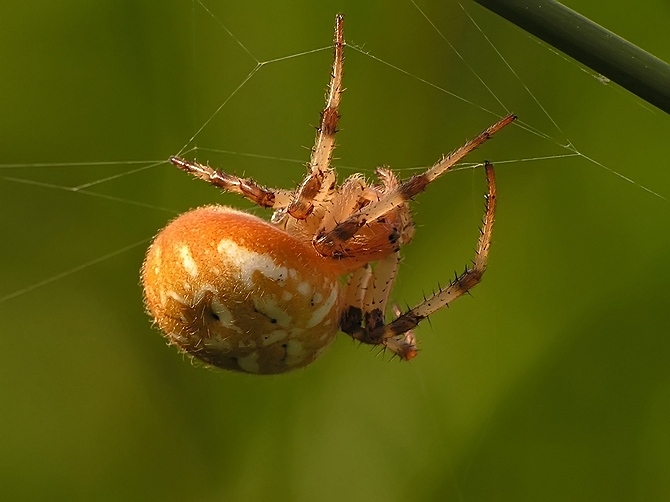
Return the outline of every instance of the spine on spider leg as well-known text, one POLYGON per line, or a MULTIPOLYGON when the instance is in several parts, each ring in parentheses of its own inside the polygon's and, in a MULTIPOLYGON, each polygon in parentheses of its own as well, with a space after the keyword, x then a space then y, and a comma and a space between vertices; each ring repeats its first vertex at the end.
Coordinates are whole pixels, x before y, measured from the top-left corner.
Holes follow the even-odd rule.
POLYGON ((485 168, 488 186, 486 201, 485 213, 476 251, 476 256, 473 268, 468 268, 454 279, 446 289, 439 289, 437 293, 426 299, 416 307, 409 310, 387 325, 382 327, 378 331, 371 334, 372 338, 378 337, 384 340, 390 340, 402 335, 415 327, 423 320, 438 310, 447 306, 456 299, 466 293, 480 282, 486 268, 495 215, 497 190, 493 165, 485 161, 485 168))
MULTIPOLYGON (((484 160, 484 165, 487 179, 488 189, 486 196, 485 212, 476 250, 472 268, 466 266, 464 271, 460 275, 456 273, 454 279, 445 291, 452 289, 458 294, 447 301, 446 305, 462 294, 469 293, 470 290, 480 282, 483 275, 486 270, 495 216, 497 193, 494 168, 492 164, 484 160)), ((438 294, 431 296, 431 300, 439 298, 443 291, 441 288, 438 294)))
POLYGON ((486 197, 485 214, 479 238, 474 267, 476 269, 480 269, 482 275, 486 268, 494 220, 497 201, 497 190, 496 185, 495 172, 492 164, 485 160, 485 170, 489 189, 486 197))
POLYGON ((275 207, 275 192, 259 185, 252 180, 237 177, 196 162, 190 162, 178 157, 173 156, 168 159, 175 166, 199 179, 206 181, 222 190, 241 195, 261 207, 270 208, 275 207))
POLYGON ((293 218, 304 219, 312 212, 314 206, 312 202, 323 190, 329 190, 336 180, 333 172, 329 167, 335 145, 335 136, 339 119, 339 107, 342 90, 342 77, 344 57, 344 23, 342 14, 338 14, 336 20, 334 42, 334 58, 331 76, 326 97, 326 103, 321 115, 319 126, 309 165, 309 172, 304 180, 298 188, 294 199, 288 208, 288 212, 293 218))
MULTIPOLYGON (((442 159, 432 167, 424 174, 428 182, 431 182, 442 175, 471 152, 478 147, 487 141, 499 131, 509 125, 517 119, 517 115, 510 114, 497 122, 479 134, 478 136, 467 142, 462 146, 442 159)), ((409 195, 412 197, 418 192, 409 195)))

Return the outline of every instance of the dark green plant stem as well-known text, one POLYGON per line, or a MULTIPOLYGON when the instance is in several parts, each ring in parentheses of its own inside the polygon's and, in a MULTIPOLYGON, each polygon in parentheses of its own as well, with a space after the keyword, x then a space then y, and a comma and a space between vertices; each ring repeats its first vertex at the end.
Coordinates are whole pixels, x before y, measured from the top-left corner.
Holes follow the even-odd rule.
POLYGON ((664 111, 670 114, 670 65, 634 45, 574 11, 553 0, 474 0, 478 3, 532 34, 664 111))

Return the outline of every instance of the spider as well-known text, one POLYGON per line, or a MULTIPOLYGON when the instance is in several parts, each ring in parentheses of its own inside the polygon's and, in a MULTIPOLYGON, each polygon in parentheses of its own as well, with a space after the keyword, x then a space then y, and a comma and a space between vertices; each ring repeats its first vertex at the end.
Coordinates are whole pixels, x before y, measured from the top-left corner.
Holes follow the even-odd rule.
POLYGON ((261 207, 273 209, 271 222, 229 207, 214 205, 197 208, 177 217, 156 235, 147 253, 141 272, 146 308, 172 345, 210 365, 249 373, 276 374, 306 366, 322 354, 340 330, 362 343, 380 346, 407 361, 417 354, 416 338, 412 330, 423 320, 479 284, 486 267, 495 210, 496 190, 493 166, 485 162, 488 189, 485 211, 474 261, 447 286, 404 313, 393 306, 394 318, 387 323, 385 313, 398 268, 401 247, 411 242, 414 230, 408 202, 480 144, 516 119, 508 115, 422 173, 402 182, 387 168, 376 169, 377 183, 368 183, 361 174, 351 175, 339 186, 330 163, 335 144, 342 86, 344 40, 342 15, 336 16, 333 68, 307 174, 296 190, 268 189, 252 181, 177 157, 170 157, 171 164, 228 192, 237 193, 261 207))

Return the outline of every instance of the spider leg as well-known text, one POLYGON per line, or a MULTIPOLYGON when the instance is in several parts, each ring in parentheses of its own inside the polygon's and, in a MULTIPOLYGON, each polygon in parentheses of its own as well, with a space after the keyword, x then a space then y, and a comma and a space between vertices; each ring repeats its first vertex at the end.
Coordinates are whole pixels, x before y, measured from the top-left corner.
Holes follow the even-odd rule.
MULTIPOLYGON (((341 330, 363 343, 382 344, 403 359, 411 359, 417 352, 414 336, 411 332, 395 335, 379 340, 371 341, 370 334, 384 328, 385 324, 385 314, 390 294, 397 274, 400 258, 399 252, 395 252, 378 261, 373 268, 368 264, 354 272, 348 284, 349 289, 346 299, 347 303, 341 317, 341 330)), ((397 311, 396 316, 401 315, 397 311)))
POLYGON ((348 281, 345 298, 345 305, 344 312, 351 309, 357 309, 357 313, 351 312, 350 317, 357 317, 359 320, 355 323, 359 325, 362 318, 362 312, 365 296, 369 282, 372 276, 372 266, 368 263, 354 271, 348 281))
POLYGON ((259 185, 252 180, 238 177, 196 162, 190 162, 179 157, 172 156, 168 160, 180 169, 225 191, 241 195, 261 207, 277 209, 284 207, 290 203, 290 192, 284 190, 274 189, 269 189, 259 185))
POLYGON ((305 219, 314 210, 314 200, 319 198, 319 195, 330 191, 336 180, 334 172, 330 167, 330 163, 335 144, 335 138, 339 116, 338 110, 342 91, 342 76, 344 57, 344 50, 343 15, 339 14, 336 19, 334 42, 334 58, 331 76, 326 97, 325 107, 321 114, 320 125, 318 129, 308 168, 309 172, 295 192, 295 196, 287 209, 288 214, 297 219, 305 219))
POLYGON ((395 252, 378 261, 373 268, 369 263, 356 270, 349 280, 347 294, 345 298, 346 304, 343 316, 343 331, 350 334, 349 330, 356 330, 363 321, 368 330, 378 328, 384 324, 384 315, 389 296, 396 276, 400 258, 399 253, 395 252))
POLYGON ((513 115, 508 115, 453 152, 439 160, 436 164, 423 173, 415 176, 405 181, 378 201, 370 203, 353 214, 330 231, 318 236, 314 241, 314 245, 318 252, 324 256, 346 256, 344 249, 344 244, 359 231, 361 227, 381 217, 409 200, 424 190, 429 184, 437 179, 473 150, 482 144, 503 128, 510 124, 517 118, 513 115))
POLYGON ((476 251, 476 255, 472 266, 467 268, 463 273, 452 281, 447 288, 441 290, 387 324, 382 323, 377 325, 367 323, 363 326, 363 316, 359 314, 356 320, 356 312, 350 307, 343 316, 342 323, 342 329, 356 339, 367 344, 382 344, 403 359, 410 359, 416 355, 415 338, 411 331, 424 319, 441 308, 447 306, 457 298, 466 293, 480 282, 486 268, 494 220, 496 203, 496 192, 495 177, 493 166, 487 162, 485 166, 488 185, 488 193, 486 199, 486 209, 476 251), (351 312, 351 317, 347 318, 347 312, 351 312))

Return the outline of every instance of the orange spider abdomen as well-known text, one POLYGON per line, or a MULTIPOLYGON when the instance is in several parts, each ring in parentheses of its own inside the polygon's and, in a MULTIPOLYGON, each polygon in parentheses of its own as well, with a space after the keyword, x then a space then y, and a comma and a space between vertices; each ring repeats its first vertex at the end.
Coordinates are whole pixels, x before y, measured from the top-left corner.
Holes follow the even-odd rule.
POLYGON ((337 271, 328 260, 318 255, 311 246, 255 216, 222 206, 207 206, 190 211, 176 218, 157 235, 147 253, 142 270, 142 280, 147 309, 168 339, 187 353, 209 364, 227 369, 256 373, 281 373, 309 364, 323 352, 338 332, 341 297, 337 271))

